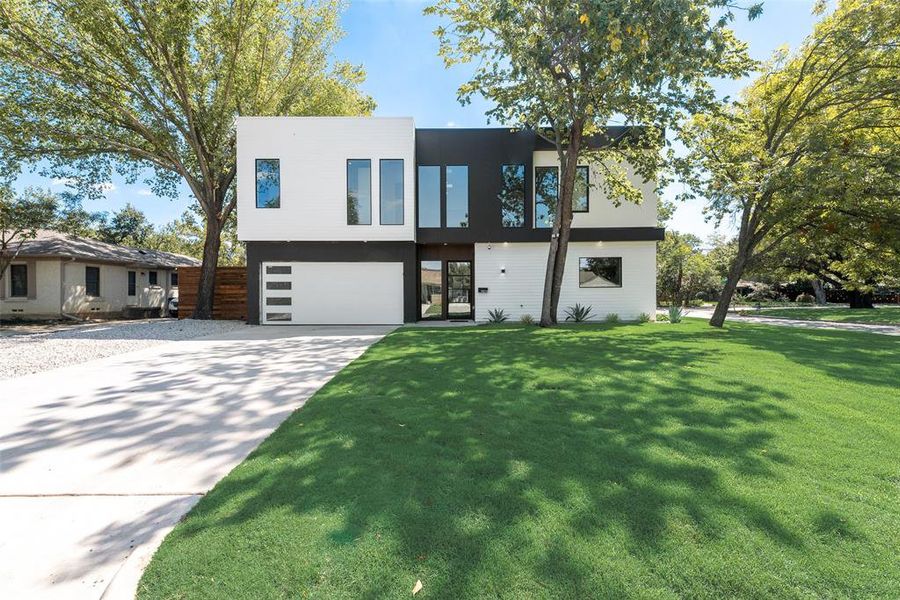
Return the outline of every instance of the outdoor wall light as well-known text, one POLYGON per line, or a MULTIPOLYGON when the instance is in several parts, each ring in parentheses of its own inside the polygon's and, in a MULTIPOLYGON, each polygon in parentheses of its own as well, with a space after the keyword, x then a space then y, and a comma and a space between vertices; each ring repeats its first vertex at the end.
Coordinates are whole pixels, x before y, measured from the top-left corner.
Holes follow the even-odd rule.
POLYGON ((506 269, 507 268, 503 267, 502 266, 500 270, 501 274, 505 274, 506 273, 506 269))

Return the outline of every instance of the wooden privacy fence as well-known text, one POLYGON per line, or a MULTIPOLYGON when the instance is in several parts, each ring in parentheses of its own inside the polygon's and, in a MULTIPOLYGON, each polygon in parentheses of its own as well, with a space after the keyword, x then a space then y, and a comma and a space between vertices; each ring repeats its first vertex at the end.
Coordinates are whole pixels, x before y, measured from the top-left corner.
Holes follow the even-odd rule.
MULTIPOLYGON (((216 271, 213 311, 213 319, 228 320, 247 320, 247 280, 246 267, 219 267, 216 271)), ((179 306, 179 319, 190 318, 196 305, 200 274, 200 267, 178 267, 179 306)))

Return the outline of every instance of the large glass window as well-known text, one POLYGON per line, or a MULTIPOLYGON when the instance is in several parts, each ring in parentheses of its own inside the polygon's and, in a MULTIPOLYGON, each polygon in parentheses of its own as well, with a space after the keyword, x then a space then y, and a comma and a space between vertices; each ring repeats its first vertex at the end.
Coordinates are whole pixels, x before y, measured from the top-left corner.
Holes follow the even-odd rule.
POLYGON ((576 176, 573 195, 573 204, 572 206, 573 212, 589 212, 589 168, 586 166, 578 166, 576 169, 576 176))
POLYGON ((441 227, 441 219, 440 206, 441 202, 440 187, 440 166, 418 166, 418 227, 441 227))
POLYGON ((21 264, 17 264, 9 266, 10 278, 10 293, 11 297, 27 297, 28 293, 27 276, 27 265, 21 264))
POLYGON ((472 319, 472 261, 448 261, 447 266, 447 319, 472 319))
POLYGON ((352 159, 347 161, 347 225, 371 225, 371 159, 352 159))
POLYGON ((580 257, 579 262, 579 287, 586 288, 613 288, 622 286, 622 257, 580 257))
POLYGON ((543 228, 552 227, 554 220, 558 196, 559 178, 559 169, 555 167, 535 167, 535 228, 543 228))
POLYGON ((468 166, 446 166, 446 227, 468 227, 469 211, 468 166))
POLYGON ((404 161, 400 159, 381 159, 380 164, 380 224, 385 225, 402 225, 404 221, 404 161))
POLYGON ((503 165, 501 169, 502 175, 502 185, 499 197, 501 205, 503 227, 524 227, 525 211, 525 165, 503 165))
POLYGON ((85 269, 85 285, 86 295, 94 297, 100 297, 100 271, 99 267, 86 266, 85 269))
POLYGON ((256 159, 256 208, 280 208, 280 166, 279 159, 256 159))
POLYGON ((443 280, 442 261, 420 261, 420 319, 443 319, 443 280))

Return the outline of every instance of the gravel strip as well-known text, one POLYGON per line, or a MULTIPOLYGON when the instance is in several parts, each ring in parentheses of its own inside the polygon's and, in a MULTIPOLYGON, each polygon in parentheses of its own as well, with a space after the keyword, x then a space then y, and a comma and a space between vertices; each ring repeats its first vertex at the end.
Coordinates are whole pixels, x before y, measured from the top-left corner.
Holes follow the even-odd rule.
POLYGON ((169 342, 225 333, 243 326, 241 321, 209 321, 162 319, 137 321, 96 323, 74 326, 65 329, 17 335, 8 331, 0 339, 0 380, 11 378, 134 351, 169 342))

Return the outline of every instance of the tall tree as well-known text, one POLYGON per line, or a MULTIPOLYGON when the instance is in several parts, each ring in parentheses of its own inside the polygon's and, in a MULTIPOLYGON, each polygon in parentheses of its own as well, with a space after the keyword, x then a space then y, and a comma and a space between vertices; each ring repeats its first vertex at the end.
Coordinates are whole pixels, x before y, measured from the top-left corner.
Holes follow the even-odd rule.
POLYGON ((87 196, 101 194, 98 183, 108 181, 115 170, 131 182, 149 174, 148 183, 158 195, 174 197, 178 180, 187 183, 204 215, 205 237, 196 318, 211 318, 214 280, 222 229, 235 208, 235 115, 349 115, 370 113, 374 103, 357 89, 364 76, 360 68, 331 60, 330 53, 339 35, 339 0, 298 1, 294 0, 66 0, 54 3, 41 0, 3 0, 0 9, 0 169, 11 174, 21 164, 39 161, 42 174, 71 178, 78 192, 87 196))
POLYGON ((681 163, 681 174, 691 187, 686 195, 707 198, 709 211, 718 219, 733 218, 739 225, 737 250, 710 324, 721 327, 736 287, 744 271, 773 253, 784 243, 800 233, 823 227, 833 215, 845 210, 848 197, 868 208, 858 211, 855 218, 865 221, 882 212, 877 209, 881 201, 897 202, 896 156, 889 141, 900 136, 898 105, 900 98, 900 12, 892 0, 842 0, 834 13, 822 19, 795 55, 781 49, 759 77, 725 113, 698 116, 682 135, 690 151, 681 163))
POLYGON ((8 267, 17 257, 25 242, 36 237, 40 229, 46 228, 52 224, 57 210, 57 199, 51 194, 36 188, 27 188, 22 194, 16 195, 9 186, 0 186, 0 285, 8 267))
POLYGON ((135 247, 145 246, 154 233, 154 227, 145 214, 128 202, 125 207, 114 212, 110 218, 99 227, 98 236, 102 241, 113 244, 135 247))
POLYGON ((718 278, 712 261, 702 252, 700 239, 693 235, 674 231, 667 231, 664 240, 659 242, 657 252, 657 295, 659 300, 670 302, 675 305, 686 305, 689 301, 697 299, 698 295, 705 294, 718 287, 718 278))
MULTIPOLYGON (((478 61, 473 77, 458 90, 461 103, 467 103, 478 93, 494 104, 487 116, 509 126, 532 129, 555 145, 561 174, 548 255, 541 318, 541 326, 555 325, 572 219, 572 201, 580 157, 597 164, 605 174, 598 186, 614 201, 640 202, 642 197, 635 181, 656 181, 661 167, 662 131, 678 122, 684 115, 710 105, 714 96, 706 76, 740 76, 750 67, 744 45, 736 41, 727 24, 733 17, 731 0, 610 0, 602 2, 583 0, 439 0, 425 12, 449 18, 450 25, 436 30, 446 65, 478 61), (590 149, 587 136, 606 133, 605 126, 614 118, 645 126, 644 135, 623 135, 601 150, 590 149), (710 17, 715 9, 721 10, 721 18, 710 17)), ((760 7, 750 7, 750 16, 758 15, 760 7)))

